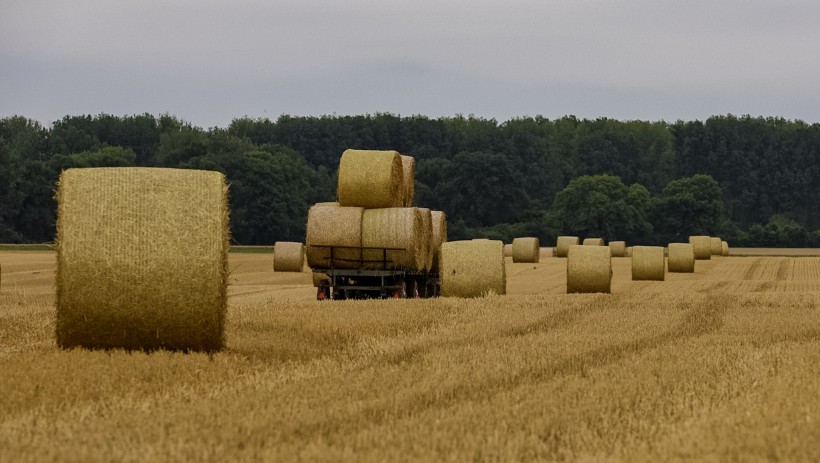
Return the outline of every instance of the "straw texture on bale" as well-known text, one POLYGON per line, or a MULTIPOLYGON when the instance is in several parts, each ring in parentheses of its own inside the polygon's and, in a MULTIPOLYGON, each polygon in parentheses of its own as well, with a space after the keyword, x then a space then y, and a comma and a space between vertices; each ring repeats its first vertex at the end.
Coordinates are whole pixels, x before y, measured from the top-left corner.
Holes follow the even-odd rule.
POLYGON ((687 243, 668 243, 668 260, 667 264, 669 273, 693 273, 695 268, 695 264, 694 245, 687 243))
POLYGON ((558 236, 556 243, 556 257, 567 257, 568 253, 569 247, 573 245, 578 245, 580 241, 579 237, 573 236, 558 236))
POLYGON ((308 210, 306 229, 306 253, 308 266, 312 268, 336 268, 347 269, 360 267, 362 256, 361 250, 362 242, 362 217, 364 209, 360 207, 344 207, 329 205, 315 205, 308 210), (343 246, 352 248, 334 248, 331 263, 331 249, 326 246, 343 246))
POLYGON ((724 256, 729 256, 729 247, 727 242, 726 241, 722 241, 721 246, 721 255, 724 256))
POLYGON ((631 246, 627 246, 629 247, 626 247, 624 256, 627 257, 632 257, 633 249, 633 247, 631 246))
POLYGON ((439 269, 440 256, 442 243, 448 242, 446 214, 441 211, 431 211, 432 229, 431 241, 432 257, 431 270, 437 272, 439 269))
POLYGON ((319 272, 312 272, 312 280, 313 286, 318 288, 322 284, 328 285, 330 282, 330 278, 327 274, 319 272))
POLYGON ((502 295, 506 293, 506 285, 505 264, 503 254, 503 242, 494 240, 468 240, 443 243, 441 247, 440 269, 441 295, 447 297, 477 297, 490 293, 502 295))
POLYGON ((386 208, 403 206, 405 193, 404 178, 400 153, 393 151, 353 150, 349 149, 342 154, 338 173, 337 200, 341 206, 372 208, 386 208))
POLYGON ((632 280, 646 280, 663 281, 665 277, 666 264, 665 259, 665 248, 658 246, 634 246, 632 256, 632 280))
POLYGON ((403 174, 403 182, 404 186, 403 195, 403 200, 402 205, 405 207, 412 207, 414 195, 414 179, 415 159, 411 156, 400 155, 401 159, 403 174))
POLYGON ((419 237, 420 251, 424 259, 423 270, 428 271, 431 269, 433 258, 432 233, 432 215, 430 210, 426 208, 418 208, 422 218, 422 225, 421 236, 419 237))
POLYGON ((721 238, 717 237, 710 237, 710 242, 711 254, 717 256, 722 256, 722 242, 721 238))
POLYGON ((605 246, 605 241, 601 238, 585 238, 583 241, 583 245, 601 246, 605 246))
POLYGON ((625 241, 610 241, 609 246, 612 257, 626 257, 626 245, 625 241))
POLYGON ((512 244, 504 244, 504 248, 503 249, 504 253, 504 257, 512 257, 512 244))
POLYGON ((512 261, 515 263, 538 263, 540 260, 540 240, 536 237, 521 237, 513 239, 512 245, 512 261))
POLYGON ((303 244, 298 242, 276 242, 274 246, 274 258, 273 267, 275 272, 301 272, 303 268, 305 259, 305 248, 303 244))
POLYGON ((362 245, 364 249, 362 253, 364 261, 363 268, 381 269, 386 268, 402 268, 420 270, 426 265, 426 256, 422 256, 421 242, 423 230, 422 212, 416 208, 383 208, 365 210, 362 216, 362 245), (384 248, 395 248, 397 249, 384 251, 384 248))
POLYGON ((56 195, 58 208, 56 249, 57 253, 57 297, 56 338, 59 347, 118 348, 141 350, 163 349, 214 352, 224 347, 223 330, 227 299, 227 255, 229 240, 227 186, 222 173, 194 170, 143 168, 90 168, 66 170, 61 174, 56 195))
POLYGON ((695 259, 700 260, 710 260, 712 255, 711 250, 711 238, 708 236, 689 236, 689 243, 694 246, 694 251, 695 259))
POLYGON ((567 259, 567 293, 609 293, 611 289, 612 269, 610 251, 608 247, 596 246, 572 245, 569 249, 567 259))

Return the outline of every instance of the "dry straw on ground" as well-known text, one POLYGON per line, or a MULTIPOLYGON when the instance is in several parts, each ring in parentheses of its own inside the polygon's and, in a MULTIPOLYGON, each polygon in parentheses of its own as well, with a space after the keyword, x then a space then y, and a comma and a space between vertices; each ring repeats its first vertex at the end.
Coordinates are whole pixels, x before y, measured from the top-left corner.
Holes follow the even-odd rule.
POLYGON ((302 272, 305 260, 305 247, 302 243, 296 242, 285 242, 281 241, 274 244, 274 256, 273 267, 275 272, 302 272))
POLYGON ((433 259, 431 265, 431 270, 438 273, 440 259, 441 245, 448 241, 447 232, 447 225, 446 214, 441 211, 431 211, 432 228, 431 245, 433 259))
POLYGON ((594 246, 574 245, 569 247, 567 262, 567 293, 610 293, 612 274, 611 258, 609 248, 601 246, 594 246))
POLYGON ((668 260, 667 264, 669 273, 693 273, 695 268, 695 264, 694 245, 687 243, 668 243, 668 260))
POLYGON ((375 269, 388 268, 403 268, 417 270, 422 269, 426 262, 426 256, 422 256, 421 244, 423 224, 422 213, 416 208, 383 208, 365 210, 362 217, 362 241, 364 262, 362 267, 375 269), (385 248, 394 248, 385 252, 385 248))
POLYGON ((538 263, 540 259, 540 240, 536 237, 521 237, 513 239, 512 245, 512 261, 515 263, 538 263))
POLYGON ((337 197, 338 201, 341 206, 372 208, 380 208, 401 207, 404 201, 405 191, 401 155, 395 151, 355 150, 348 149, 342 154, 338 174, 337 197))
POLYGON ((666 267, 665 258, 665 248, 658 246, 634 246, 631 260, 632 274, 632 280, 646 280, 663 281, 665 278, 665 271, 666 267))
POLYGON ((433 257, 433 246, 432 242, 433 238, 432 233, 432 215, 430 209, 424 208, 417 208, 421 215, 422 219, 422 226, 421 235, 419 239, 420 247, 421 247, 420 251, 424 259, 423 270, 429 271, 432 265, 433 257))
POLYGON ((401 159, 403 174, 403 182, 404 186, 402 206, 406 207, 412 207, 414 195, 414 181, 415 159, 411 156, 401 155, 401 159))
POLYGON ((57 193, 57 306, 56 329, 57 344, 65 349, 70 347, 219 351, 223 346, 223 329, 227 299, 227 258, 229 226, 228 219, 227 186, 222 173, 192 170, 141 168, 66 169, 61 175, 57 193))
POLYGON ((494 240, 468 240, 443 243, 441 247, 441 295, 447 297, 478 297, 489 293, 493 293, 501 295, 506 294, 506 283, 505 264, 503 254, 503 242, 494 240))
POLYGON ((579 244, 579 237, 575 236, 558 236, 556 243, 556 257, 567 257, 569 248, 570 246, 579 244))
POLYGON ((726 241, 722 241, 721 246, 721 255, 724 256, 729 256, 729 246, 727 242, 726 241))
POLYGON ((603 238, 585 238, 583 241, 583 245, 592 246, 605 246, 605 242, 603 238))
POLYGON ((695 259, 700 260, 710 260, 712 255, 711 250, 711 238, 708 236, 689 236, 689 243, 693 245, 694 251, 695 259))
POLYGON ((309 209, 306 227, 306 253, 308 266, 312 268, 357 268, 361 266, 362 224, 362 217, 364 209, 360 207, 344 207, 336 206, 332 204, 323 205, 317 204, 309 209), (343 246, 332 250, 333 254, 331 263, 331 249, 327 246, 343 246))
POLYGON ((626 257, 626 245, 625 241, 611 241, 609 244, 610 251, 612 257, 626 257))
POLYGON ((717 256, 722 256, 722 241, 720 237, 710 237, 710 244, 711 254, 717 256))

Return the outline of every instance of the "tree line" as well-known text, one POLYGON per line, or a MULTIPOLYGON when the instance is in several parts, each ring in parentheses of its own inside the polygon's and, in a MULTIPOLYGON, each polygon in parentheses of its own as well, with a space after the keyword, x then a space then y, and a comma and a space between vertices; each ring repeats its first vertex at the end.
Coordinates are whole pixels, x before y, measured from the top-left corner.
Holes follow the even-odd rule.
POLYGON ((703 121, 652 122, 596 119, 525 117, 502 122, 469 116, 438 118, 384 114, 349 116, 297 117, 284 115, 275 120, 237 118, 227 127, 200 128, 171 115, 122 115, 67 116, 47 127, 21 116, 0 119, 0 242, 45 242, 53 240, 55 229, 54 187, 61 171, 70 167, 141 166, 209 169, 224 172, 230 183, 232 240, 239 244, 269 244, 279 240, 304 240, 305 214, 312 203, 333 200, 339 156, 346 148, 393 149, 416 157, 415 204, 447 212, 451 239, 487 237, 508 241, 517 236, 537 236, 549 244, 561 233, 654 244, 685 240, 689 234, 719 235, 735 246, 820 246, 820 142, 820 125, 778 118, 716 116, 703 121))

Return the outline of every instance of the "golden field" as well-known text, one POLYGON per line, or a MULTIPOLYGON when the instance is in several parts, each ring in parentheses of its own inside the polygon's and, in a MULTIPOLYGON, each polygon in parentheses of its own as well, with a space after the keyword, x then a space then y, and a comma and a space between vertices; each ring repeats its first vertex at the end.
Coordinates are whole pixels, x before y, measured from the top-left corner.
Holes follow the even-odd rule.
POLYGON ((507 264, 508 296, 462 299, 317 302, 309 274, 273 273, 271 254, 232 254, 226 351, 215 355, 160 352, 151 354, 57 349, 54 338, 54 256, 52 252, 0 252, 0 461, 317 461, 487 460, 588 461, 820 461, 820 257, 719 257, 696 263, 696 274, 667 274, 666 282, 631 281, 629 258, 614 258, 612 295, 565 295, 565 260, 544 256, 539 264, 507 264))

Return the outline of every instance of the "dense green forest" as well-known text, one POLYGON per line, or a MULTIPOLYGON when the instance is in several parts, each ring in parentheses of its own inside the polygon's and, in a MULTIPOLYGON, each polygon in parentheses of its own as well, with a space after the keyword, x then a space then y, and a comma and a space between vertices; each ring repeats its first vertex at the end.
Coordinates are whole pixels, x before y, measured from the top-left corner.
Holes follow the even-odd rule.
POLYGON ((658 122, 578 119, 572 116, 551 120, 540 117, 515 119, 504 122, 464 116, 435 119, 421 116, 403 117, 390 114, 312 117, 281 116, 276 120, 239 118, 225 128, 201 129, 170 115, 101 116, 67 116, 47 127, 24 117, 0 118, 0 242, 45 242, 53 240, 55 219, 54 186, 62 169, 74 167, 115 166, 149 166, 210 169, 224 172, 229 179, 233 241, 238 244, 270 244, 279 240, 303 240, 307 208, 315 202, 333 200, 339 155, 347 148, 394 149, 416 157, 416 204, 448 213, 450 238, 489 237, 510 241, 514 236, 539 236, 544 243, 551 243, 559 233, 654 244, 685 240, 689 234, 721 235, 735 246, 820 246, 820 125, 775 118, 719 116, 703 121, 658 122))

